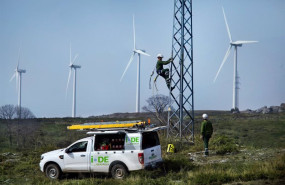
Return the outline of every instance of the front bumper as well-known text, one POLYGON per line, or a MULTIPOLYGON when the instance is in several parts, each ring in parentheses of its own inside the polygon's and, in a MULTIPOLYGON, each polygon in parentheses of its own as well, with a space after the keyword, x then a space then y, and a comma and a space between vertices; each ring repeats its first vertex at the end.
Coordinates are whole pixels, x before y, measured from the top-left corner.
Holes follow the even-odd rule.
POLYGON ((44 163, 42 159, 39 164, 40 169, 43 173, 44 171, 44 163))

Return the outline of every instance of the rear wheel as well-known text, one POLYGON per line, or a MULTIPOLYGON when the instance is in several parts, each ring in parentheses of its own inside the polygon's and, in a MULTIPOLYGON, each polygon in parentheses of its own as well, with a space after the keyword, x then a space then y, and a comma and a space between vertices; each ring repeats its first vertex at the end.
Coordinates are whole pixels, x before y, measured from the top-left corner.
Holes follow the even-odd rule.
POLYGON ((128 174, 128 172, 125 166, 121 164, 115 164, 111 169, 111 174, 114 179, 121 179, 125 178, 128 174))
POLYGON ((55 164, 49 164, 46 168, 45 173, 47 177, 53 180, 58 179, 59 179, 61 175, 61 171, 59 167, 55 164))

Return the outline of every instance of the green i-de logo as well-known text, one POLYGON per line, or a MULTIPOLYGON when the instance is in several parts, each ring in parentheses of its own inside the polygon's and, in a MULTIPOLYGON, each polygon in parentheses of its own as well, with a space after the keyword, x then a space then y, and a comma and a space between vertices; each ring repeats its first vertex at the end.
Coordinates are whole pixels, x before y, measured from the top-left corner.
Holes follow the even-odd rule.
POLYGON ((139 143, 139 137, 131 137, 131 143, 139 143))
POLYGON ((130 137, 130 138, 126 136, 125 141, 127 142, 125 143, 134 144, 138 144, 139 142, 139 137, 130 137))
POLYGON ((97 165, 108 165, 109 163, 109 156, 106 156, 102 157, 104 156, 99 156, 96 158, 92 156, 91 157, 91 163, 95 163, 97 165))
POLYGON ((108 156, 103 157, 101 156, 99 157, 98 158, 98 163, 108 163, 109 161, 108 156))

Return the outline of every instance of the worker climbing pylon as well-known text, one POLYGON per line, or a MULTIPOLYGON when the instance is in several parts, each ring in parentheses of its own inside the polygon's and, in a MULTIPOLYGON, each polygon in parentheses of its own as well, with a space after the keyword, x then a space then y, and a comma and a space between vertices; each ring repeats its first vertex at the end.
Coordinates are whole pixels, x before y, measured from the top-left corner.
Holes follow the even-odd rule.
POLYGON ((172 91, 174 88, 175 87, 170 87, 170 83, 171 81, 169 73, 169 69, 168 68, 164 69, 163 66, 164 65, 166 65, 170 63, 171 62, 173 62, 173 58, 170 58, 166 61, 162 61, 163 56, 162 54, 158 54, 157 57, 158 61, 157 59, 156 70, 157 74, 161 76, 165 79, 167 87, 172 91))

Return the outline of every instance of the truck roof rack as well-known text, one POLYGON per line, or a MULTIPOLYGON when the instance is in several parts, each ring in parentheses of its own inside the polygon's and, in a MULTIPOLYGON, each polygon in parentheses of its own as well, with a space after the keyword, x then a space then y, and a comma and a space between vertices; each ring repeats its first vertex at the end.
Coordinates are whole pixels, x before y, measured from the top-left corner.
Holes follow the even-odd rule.
POLYGON ((137 120, 133 120, 135 121, 125 121, 107 122, 100 122, 86 123, 78 125, 72 125, 67 127, 67 129, 72 130, 92 130, 105 129, 112 130, 120 128, 121 129, 139 128, 144 128, 146 125, 145 121, 137 120))
POLYGON ((98 129, 87 132, 87 134, 103 134, 103 133, 105 134, 106 132, 111 133, 117 133, 121 132, 124 133, 141 132, 149 132, 161 130, 166 129, 168 128, 165 126, 158 126, 160 127, 147 128, 149 127, 143 128, 121 128, 105 129, 98 129))

